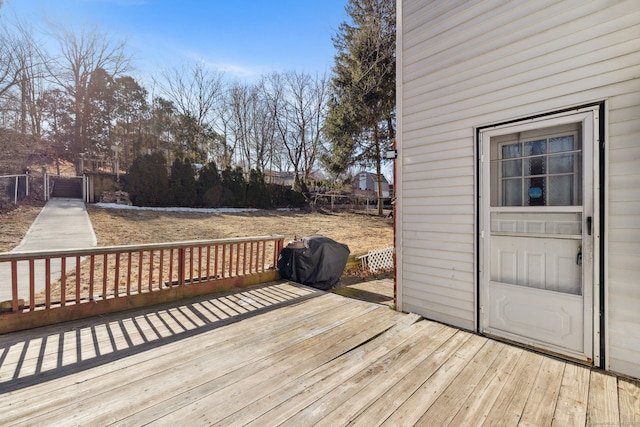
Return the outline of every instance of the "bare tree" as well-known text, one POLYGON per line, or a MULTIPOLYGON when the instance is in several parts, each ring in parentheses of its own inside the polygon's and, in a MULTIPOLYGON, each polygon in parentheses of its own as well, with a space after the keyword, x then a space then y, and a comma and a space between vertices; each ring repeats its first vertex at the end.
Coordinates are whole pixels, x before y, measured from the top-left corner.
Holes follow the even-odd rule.
POLYGON ((253 112, 252 106, 256 101, 256 94, 254 89, 249 85, 236 82, 231 85, 228 92, 227 108, 230 108, 229 124, 231 129, 234 140, 234 145, 240 148, 240 155, 238 160, 243 169, 248 170, 252 168, 252 162, 253 152, 250 141, 251 129, 254 123, 254 118, 251 113, 253 112))
POLYGON ((0 98, 5 96, 7 92, 17 85, 20 79, 20 69, 16 55, 17 42, 16 38, 6 25, 2 25, 0 28, 0 98))
POLYGON ((309 181, 310 174, 313 170, 318 159, 319 152, 322 148, 321 139, 321 134, 324 117, 327 94, 327 77, 312 78, 309 74, 294 71, 283 74, 273 74, 268 77, 269 90, 268 95, 270 108, 275 120, 276 129, 288 159, 292 167, 297 181, 301 179, 305 183, 309 181))
POLYGON ((113 79, 129 69, 130 58, 125 51, 125 41, 116 41, 111 38, 108 33, 101 32, 96 28, 76 31, 72 29, 52 26, 51 34, 58 44, 59 50, 59 56, 55 56, 47 63, 48 71, 54 83, 61 87, 73 102, 72 133, 73 144, 72 151, 77 154, 82 153, 94 154, 95 148, 90 145, 89 124, 90 99, 88 89, 92 77, 97 70, 102 70, 113 79))
POLYGON ((47 57, 46 53, 39 49, 40 43, 35 39, 33 29, 28 24, 19 21, 14 25, 16 33, 15 56, 19 71, 19 81, 17 85, 19 89, 20 115, 20 125, 21 133, 25 134, 29 133, 37 138, 42 137, 42 110, 39 102, 45 92, 44 81, 46 72, 44 63, 47 57))
POLYGON ((223 100, 223 73, 208 67, 201 61, 195 61, 188 65, 177 68, 173 68, 162 71, 160 78, 155 80, 155 84, 164 98, 173 103, 179 114, 190 120, 206 134, 195 135, 201 144, 207 145, 199 148, 208 156, 212 150, 208 145, 216 142, 216 138, 212 131, 217 120, 216 113, 220 110, 217 108, 223 100))
POLYGON ((265 86, 263 81, 256 86, 256 101, 253 105, 253 109, 254 125, 252 131, 251 139, 254 151, 255 151, 256 169, 264 172, 268 169, 280 171, 282 169, 279 160, 281 150, 278 149, 278 142, 277 138, 275 117, 271 112, 269 106, 268 98, 265 94, 265 86))
MULTIPOLYGON (((290 132, 289 113, 286 90, 286 83, 281 73, 275 72, 264 77, 262 81, 263 94, 263 98, 266 105, 275 130, 275 139, 273 147, 272 159, 272 164, 276 164, 279 171, 284 171, 288 169, 288 166, 293 166, 295 175, 298 176, 298 162, 291 161, 291 157, 285 148, 285 142, 290 132)), ((295 155, 292 159, 296 160, 295 155)))

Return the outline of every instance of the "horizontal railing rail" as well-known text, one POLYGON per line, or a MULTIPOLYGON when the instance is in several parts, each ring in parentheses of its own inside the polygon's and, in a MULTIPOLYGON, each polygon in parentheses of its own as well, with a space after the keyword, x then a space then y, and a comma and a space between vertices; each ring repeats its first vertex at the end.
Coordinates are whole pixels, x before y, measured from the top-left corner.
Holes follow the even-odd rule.
MULTIPOLYGON (((175 296, 189 296, 197 293, 176 290, 209 284, 202 292, 216 290, 215 283, 229 280, 233 282, 242 277, 275 270, 279 254, 283 246, 284 235, 191 241, 62 250, 0 253, 0 288, 2 299, 1 316, 51 310, 112 299, 119 299, 142 295, 174 291, 175 296)), ((152 302, 163 298, 150 298, 152 302)))

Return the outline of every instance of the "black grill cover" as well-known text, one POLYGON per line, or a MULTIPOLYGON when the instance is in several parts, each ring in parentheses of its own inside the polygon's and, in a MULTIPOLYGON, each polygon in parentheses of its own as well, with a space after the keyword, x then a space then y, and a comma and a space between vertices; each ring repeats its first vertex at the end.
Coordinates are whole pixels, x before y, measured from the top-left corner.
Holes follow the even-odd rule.
POLYGON ((303 237, 304 248, 286 247, 281 251, 277 264, 281 277, 292 281, 324 290, 329 290, 338 283, 346 265, 350 251, 347 245, 336 242, 329 238, 318 235, 303 237))

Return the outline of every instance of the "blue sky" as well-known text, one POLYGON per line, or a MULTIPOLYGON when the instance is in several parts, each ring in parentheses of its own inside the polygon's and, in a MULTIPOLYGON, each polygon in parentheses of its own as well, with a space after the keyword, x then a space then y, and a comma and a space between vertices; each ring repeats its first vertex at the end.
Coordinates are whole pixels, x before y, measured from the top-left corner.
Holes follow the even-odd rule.
POLYGON ((129 49, 134 57, 135 74, 144 80, 162 68, 178 66, 194 59, 201 60, 215 68, 223 71, 231 79, 251 81, 269 72, 295 70, 315 74, 330 73, 335 51, 331 39, 336 33, 340 24, 348 18, 344 9, 348 0, 5 0, 0 14, 3 18, 15 15, 37 27, 45 27, 46 19, 73 28, 92 28, 97 25, 100 31, 107 32, 115 38, 126 37, 129 49))

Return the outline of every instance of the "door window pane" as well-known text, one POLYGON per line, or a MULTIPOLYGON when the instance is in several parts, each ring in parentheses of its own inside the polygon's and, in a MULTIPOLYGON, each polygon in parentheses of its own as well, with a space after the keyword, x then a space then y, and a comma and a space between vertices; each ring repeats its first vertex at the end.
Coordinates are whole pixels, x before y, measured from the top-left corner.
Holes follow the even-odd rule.
POLYGON ((517 158, 522 156, 521 151, 521 145, 520 143, 516 143, 514 144, 507 144, 502 146, 502 158, 505 159, 513 158, 517 158))
POLYGON ((526 175, 542 175, 546 173, 546 157, 540 156, 536 157, 525 158, 525 169, 526 175))
POLYGON ((545 154, 546 152, 546 139, 541 140, 531 141, 524 143, 524 155, 529 156, 545 154))
POLYGON ((574 190, 573 175, 565 175, 563 176, 553 176, 549 177, 549 187, 550 187, 548 204, 551 206, 566 206, 571 204, 571 202, 574 198, 574 190))
POLYGON ((503 206, 522 206, 522 179, 518 178, 514 179, 503 180, 503 206))
POLYGON ((526 202, 525 205, 530 206, 546 206, 546 190, 545 179, 547 178, 541 177, 535 177, 533 178, 529 178, 525 180, 525 189, 527 193, 525 198, 526 202))
POLYGON ((507 177, 518 177, 522 176, 522 160, 506 160, 502 162, 502 176, 506 178, 507 177))
POLYGON ((549 138, 549 153, 553 153, 567 151, 571 151, 575 149, 574 144, 574 139, 573 135, 568 135, 566 136, 549 138))
POLYGON ((549 162, 549 174, 564 173, 573 173, 574 171, 573 166, 574 168, 574 154, 563 154, 557 155, 549 156, 548 160, 549 162))

